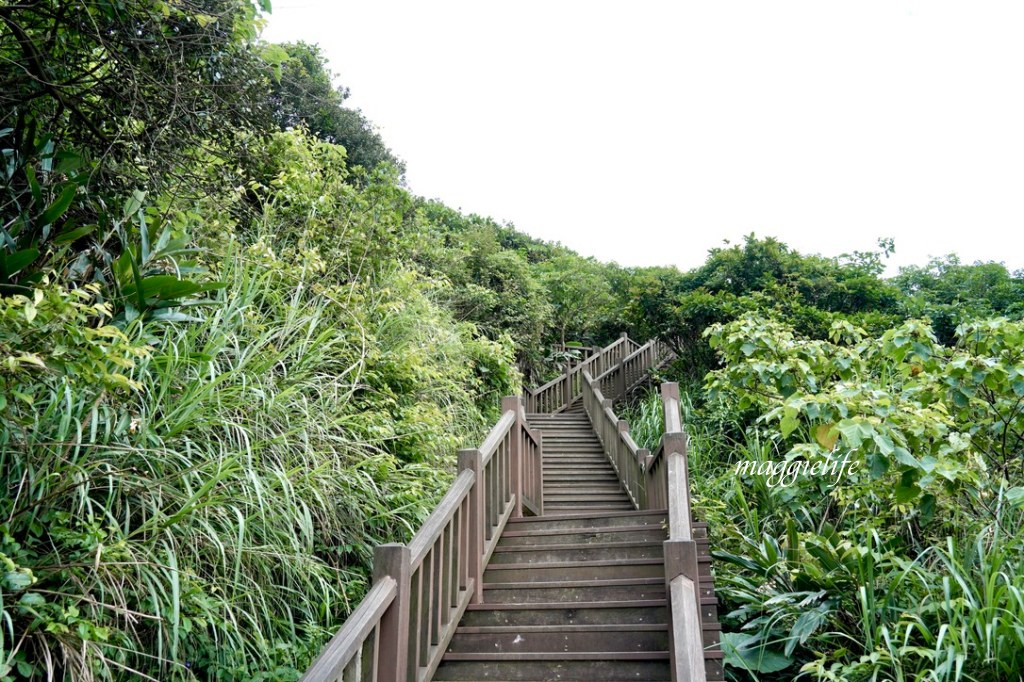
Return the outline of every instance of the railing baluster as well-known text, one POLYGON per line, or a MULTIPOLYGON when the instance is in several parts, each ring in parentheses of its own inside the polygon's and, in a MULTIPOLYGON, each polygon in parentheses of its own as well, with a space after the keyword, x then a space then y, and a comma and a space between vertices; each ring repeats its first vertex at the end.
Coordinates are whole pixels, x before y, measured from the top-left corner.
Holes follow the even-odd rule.
POLYGON ((473 595, 470 603, 479 603, 483 601, 482 577, 482 560, 484 548, 484 531, 485 517, 484 494, 486 484, 481 451, 477 449, 460 450, 458 466, 460 471, 468 469, 476 473, 476 482, 467 498, 467 550, 466 554, 467 570, 467 586, 471 580, 473 583, 473 595))
POLYGON ((422 566, 412 574, 410 589, 410 600, 407 637, 408 647, 406 660, 407 664, 406 680, 415 680, 418 663, 419 639, 422 628, 421 598, 422 588, 422 566))
POLYGON ((422 563, 420 577, 421 598, 420 605, 420 631, 418 635, 417 662, 418 667, 424 667, 427 663, 432 627, 432 621, 431 612, 433 601, 431 593, 433 585, 433 549, 431 549, 422 563))
POLYGON ((431 585, 432 592, 431 599, 432 609, 430 646, 437 646, 440 641, 440 635, 443 626, 446 598, 444 586, 445 580, 445 554, 444 531, 439 535, 436 545, 437 550, 434 554, 433 568, 434 578, 431 585))
POLYGON ((443 602, 445 613, 445 621, 447 625, 451 609, 457 605, 457 568, 458 550, 456 544, 456 536, 455 529, 457 522, 457 513, 446 528, 446 545, 448 549, 446 559, 445 598, 443 602))

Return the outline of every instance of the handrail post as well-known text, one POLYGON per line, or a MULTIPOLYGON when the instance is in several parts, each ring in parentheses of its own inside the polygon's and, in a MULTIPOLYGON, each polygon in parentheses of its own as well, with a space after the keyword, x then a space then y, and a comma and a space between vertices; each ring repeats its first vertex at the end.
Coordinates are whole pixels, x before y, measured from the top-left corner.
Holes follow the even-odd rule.
POLYGON ((569 407, 572 396, 572 383, 571 366, 568 362, 564 364, 563 395, 563 404, 566 409, 569 407))
POLYGON ((618 371, 616 375, 616 398, 621 400, 625 398, 626 392, 626 382, 624 356, 618 360, 618 371))
POLYGON ((687 675, 684 679, 696 682, 706 680, 700 614, 700 593, 696 542, 692 540, 668 540, 663 543, 665 570, 666 590, 672 595, 672 582, 681 575, 691 581, 696 605, 687 611, 674 607, 669 609, 671 627, 669 629, 673 679, 676 680, 676 671, 681 671, 687 675), (684 622, 680 623, 675 621, 676 614, 682 615, 684 622), (682 635, 684 642, 677 641, 676 634, 682 635))
POLYGON ((503 414, 511 410, 515 415, 515 420, 512 427, 510 442, 510 462, 511 488, 515 497, 515 503, 512 516, 520 519, 523 515, 523 473, 524 469, 523 454, 523 424, 521 408, 521 404, 518 398, 514 396, 507 396, 502 399, 501 409, 503 414))
POLYGON ((649 466, 651 458, 651 453, 649 449, 641 448, 637 452, 637 459, 641 469, 640 485, 642 486, 640 500, 640 509, 643 510, 651 509, 648 493, 649 486, 648 483, 650 477, 649 470, 649 466))
POLYGON ((483 567, 485 511, 484 500, 485 485, 482 452, 478 449, 465 449, 458 452, 458 466, 459 472, 469 468, 475 475, 474 484, 468 495, 468 517, 467 521, 468 539, 467 556, 466 558, 469 576, 474 580, 473 591, 470 603, 481 603, 483 599, 482 579, 483 567))
POLYGON ((411 554, 409 547, 395 542, 374 547, 373 578, 375 582, 388 575, 395 580, 397 588, 395 599, 381 618, 379 628, 379 647, 378 678, 379 682, 404 682, 407 678, 410 628, 411 554))
POLYGON ((669 433, 682 431, 682 427, 680 413, 680 395, 678 383, 674 382, 666 382, 661 384, 661 395, 663 406, 665 429, 665 433, 669 433))
POLYGON ((665 466, 667 467, 668 519, 671 537, 675 539, 692 540, 690 496, 688 482, 687 441, 686 434, 682 432, 664 433, 662 442, 664 450, 665 466))

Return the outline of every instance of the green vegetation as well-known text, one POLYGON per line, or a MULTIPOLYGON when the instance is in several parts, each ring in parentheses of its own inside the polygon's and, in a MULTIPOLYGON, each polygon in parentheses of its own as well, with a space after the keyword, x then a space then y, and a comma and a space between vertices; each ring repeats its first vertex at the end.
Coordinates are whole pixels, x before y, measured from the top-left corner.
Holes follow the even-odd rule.
MULTIPOLYGON (((295 680, 364 592, 373 544, 407 538, 451 480, 454 450, 477 439, 496 417, 500 398, 559 371, 551 343, 605 344, 623 330, 640 339, 659 334, 677 349, 680 361, 666 372, 691 386, 685 400, 697 501, 722 549, 719 566, 731 670, 741 678, 1008 680, 1024 663, 1021 507, 1024 376, 1024 277, 994 264, 963 265, 950 258, 883 280, 883 252, 832 258, 802 255, 769 238, 715 250, 694 272, 602 264, 490 220, 411 195, 402 182, 403 165, 333 81, 318 47, 264 44, 257 38, 266 0, 134 0, 88 3, 54 0, 0 6, 0 480, 0 680, 295 680), (807 476, 784 489, 731 471, 736 461, 830 457, 849 452, 865 466, 835 488, 807 476)), ((658 407, 639 404, 637 437, 657 439, 658 407)))
MULTIPOLYGON (((735 680, 1017 680, 1024 665, 1024 471, 1024 322, 987 317, 995 307, 1008 314, 1020 309, 1020 278, 995 265, 934 267, 906 269, 891 285, 878 279, 870 288, 881 289, 923 281, 914 296, 895 295, 888 314, 899 320, 884 331, 869 332, 855 322, 876 317, 859 310, 793 316, 793 308, 750 297, 744 305, 720 308, 721 319, 701 334, 719 362, 701 383, 693 383, 683 407, 691 440, 690 461, 696 508, 710 522, 715 541, 727 668, 735 680), (846 457, 858 466, 839 478, 800 472, 782 483, 737 465, 792 467, 799 462, 829 464, 846 457), (925 304, 952 312, 952 291, 960 291, 952 342, 942 343, 928 320, 909 318, 925 304), (993 299, 959 283, 988 274, 1005 285, 991 288, 993 299), (826 334, 804 325, 808 319, 832 321, 826 334)), ((652 446, 660 437, 659 399, 649 394, 627 413, 641 446, 652 446)), ((670 376, 692 376, 694 356, 685 354, 670 376)), ((761 290, 776 288, 792 271, 782 271, 756 284, 761 290)), ((753 239, 729 254, 734 258, 758 243, 753 239)), ((805 261, 814 269, 823 261, 815 257, 805 261)))

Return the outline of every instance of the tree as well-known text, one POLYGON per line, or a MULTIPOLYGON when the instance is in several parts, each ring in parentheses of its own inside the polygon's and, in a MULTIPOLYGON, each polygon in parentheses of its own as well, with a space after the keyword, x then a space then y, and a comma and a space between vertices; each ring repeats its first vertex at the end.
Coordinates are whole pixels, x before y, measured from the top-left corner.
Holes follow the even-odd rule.
POLYGON ((0 149, 6 162, 0 177, 0 285, 24 284, 44 267, 65 268, 85 279, 104 282, 111 279, 110 266, 133 240, 123 226, 135 220, 134 190, 193 196, 210 195, 213 178, 226 185, 228 174, 210 174, 201 167, 229 157, 237 161, 246 148, 245 131, 267 132, 270 120, 263 105, 270 72, 255 47, 258 10, 250 0, 130 0, 82 3, 68 0, 0 4, 0 149), (127 201, 133 212, 121 212, 127 201))
POLYGON ((387 162, 404 174, 404 164, 390 150, 361 111, 343 106, 350 94, 347 88, 333 86, 331 73, 319 46, 299 42, 270 47, 279 58, 279 77, 273 82, 271 100, 275 120, 282 129, 303 125, 315 136, 325 141, 344 146, 347 152, 349 165, 363 167, 370 171, 387 162))
POLYGON ((1010 273, 1002 264, 994 262, 965 265, 953 254, 941 258, 935 258, 926 265, 902 267, 893 282, 905 295, 902 305, 908 316, 926 316, 931 319, 938 338, 946 345, 954 340, 957 325, 980 318, 1001 315, 1016 319, 1024 318, 1024 273, 1010 273))
POLYGON ((547 297, 553 308, 553 323, 559 334, 560 343, 565 344, 569 332, 580 339, 588 335, 605 313, 605 309, 612 301, 609 284, 600 265, 592 259, 583 259, 578 256, 560 255, 540 264, 540 279, 547 292, 547 297))
POLYGON ((66 0, 0 5, 0 57, 0 128, 11 128, 15 149, 24 153, 46 140, 60 149, 84 151, 105 164, 99 170, 100 179, 129 175, 129 183, 141 176, 155 183, 180 157, 180 151, 193 145, 232 142, 237 129, 260 125, 267 77, 266 66, 253 47, 257 31, 257 9, 250 0, 126 0, 115 3, 82 3, 66 0))

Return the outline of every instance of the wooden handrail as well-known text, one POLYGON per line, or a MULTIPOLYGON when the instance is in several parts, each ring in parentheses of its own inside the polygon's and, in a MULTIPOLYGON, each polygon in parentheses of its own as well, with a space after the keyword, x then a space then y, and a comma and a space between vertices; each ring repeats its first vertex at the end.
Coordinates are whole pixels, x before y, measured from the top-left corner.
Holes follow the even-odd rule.
POLYGON ((614 400, 622 399, 635 387, 647 379, 652 369, 659 367, 674 355, 669 346, 658 339, 654 339, 640 346, 628 354, 622 357, 619 362, 595 376, 605 396, 614 400))
POLYGON ((383 614, 392 604, 397 593, 397 583, 393 578, 387 577, 375 583, 356 609, 352 613, 345 624, 331 640, 305 674, 304 679, 331 680, 353 680, 376 679, 380 661, 378 642, 380 621, 383 614), (369 670, 363 668, 368 664, 369 670))
POLYGON ((459 473, 451 487, 407 545, 391 543, 375 548, 373 586, 301 679, 305 682, 337 682, 355 680, 370 682, 419 682, 430 679, 442 658, 460 619, 470 603, 483 602, 482 576, 508 518, 528 512, 539 514, 543 511, 542 438, 527 427, 522 399, 514 396, 502 400, 502 415, 479 448, 459 452, 459 473))
POLYGON ((665 430, 658 448, 653 454, 638 447, 630 435, 627 422, 617 417, 603 389, 606 385, 623 395, 630 385, 630 363, 640 358, 654 368, 659 361, 659 342, 653 341, 637 349, 614 368, 595 380, 587 371, 582 374, 587 388, 583 393, 584 409, 623 487, 638 510, 667 510, 668 538, 664 544, 666 583, 671 619, 671 651, 673 680, 701 682, 706 680, 701 622, 697 549, 693 536, 688 478, 687 438, 682 426, 678 383, 662 383, 661 388, 665 430))
POLYGON ((579 399, 583 391, 582 371, 590 371, 591 375, 605 373, 609 368, 619 365, 624 357, 633 353, 630 349, 638 344, 623 333, 618 339, 607 346, 595 352, 579 363, 565 369, 563 373, 537 388, 533 389, 528 388, 523 392, 527 411, 533 413, 557 413, 566 409, 579 399))
POLYGON ((511 410, 504 413, 496 425, 491 431, 479 448, 482 454, 485 464, 487 463, 501 444, 501 442, 508 432, 512 422, 516 420, 517 414, 511 410))

